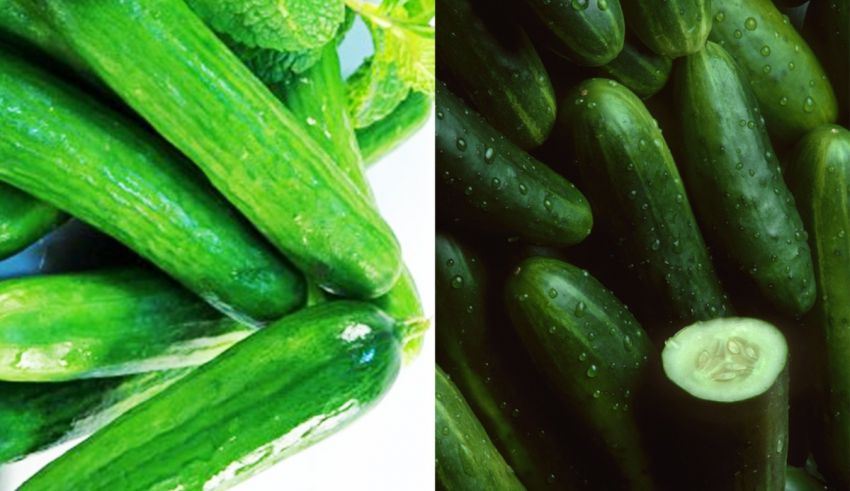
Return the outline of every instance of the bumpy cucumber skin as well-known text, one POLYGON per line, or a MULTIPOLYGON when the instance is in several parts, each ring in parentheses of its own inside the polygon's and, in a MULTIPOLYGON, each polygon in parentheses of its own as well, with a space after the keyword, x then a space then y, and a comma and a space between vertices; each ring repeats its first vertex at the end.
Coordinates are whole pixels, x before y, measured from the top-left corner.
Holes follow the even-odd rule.
POLYGON ((688 186, 690 198, 707 235, 743 272, 754 280, 765 297, 780 310, 796 317, 806 312, 814 305, 816 290, 811 255, 804 227, 793 198, 782 177, 779 163, 758 110, 758 103, 732 58, 718 45, 708 41, 704 50, 688 56, 677 64, 675 79, 676 98, 683 138, 683 148, 680 168, 688 186))
POLYGON ((572 135, 580 170, 595 212, 603 219, 634 262, 637 275, 656 292, 661 302, 669 305, 670 316, 676 325, 723 316, 729 311, 728 303, 712 265, 674 161, 659 128, 638 97, 617 82, 601 79, 592 79, 581 84, 563 103, 564 110, 559 116, 559 130, 572 135))
POLYGON ((846 489, 850 484, 850 410, 850 365, 847 354, 850 349, 850 332, 847 327, 850 320, 850 308, 846 299, 850 286, 850 168, 850 131, 837 125, 825 125, 812 131, 799 142, 789 163, 789 182, 797 198, 798 205, 811 236, 816 278, 819 290, 815 306, 805 320, 813 334, 818 371, 817 398, 815 404, 815 415, 811 429, 812 449, 819 469, 837 489, 846 489))
POLYGON ((627 37, 622 50, 614 59, 599 68, 607 77, 612 78, 623 84, 644 100, 660 91, 668 81, 672 68, 672 61, 669 57, 652 52, 636 39, 631 39, 627 37))
POLYGON ((577 64, 587 66, 601 66, 613 60, 623 48, 625 33, 625 25, 619 0, 607 0, 602 8, 599 2, 587 0, 584 7, 577 9, 570 2, 545 0, 524 0, 537 17, 540 24, 546 28, 557 42, 556 50, 568 57, 577 64))
POLYGON ((850 115, 850 61, 847 56, 850 51, 850 0, 817 0, 809 3, 803 27, 803 32, 807 40, 825 68, 838 100, 839 115, 844 123, 848 123, 850 115))
POLYGON ((427 122, 432 113, 433 107, 433 99, 426 94, 419 92, 411 92, 405 100, 385 118, 365 128, 356 130, 356 135, 365 166, 371 166, 375 164, 415 133, 427 122))
POLYGON ((50 22, 95 73, 166 138, 200 167, 215 187, 300 269, 331 292, 359 298, 374 298, 391 289, 401 272, 400 248, 387 224, 294 118, 183 2, 123 0, 103 4, 96 0, 70 2, 46 0, 50 22))
POLYGON ((109 490, 196 489, 230 486, 325 438, 370 409, 381 398, 397 376, 401 362, 401 348, 394 321, 371 304, 343 301, 320 304, 297 312, 247 338, 211 362, 199 368, 146 403, 127 413, 40 471, 19 489, 25 491, 63 489, 109 490))
POLYGON ((475 491, 482 490, 507 491, 522 491, 526 489, 519 481, 511 468, 491 442, 486 432, 457 388, 443 371, 437 365, 436 371, 436 476, 438 488, 448 491, 475 491))
POLYGON ((225 317, 198 298, 161 275, 143 270, 129 269, 64 275, 27 277, 0 281, 0 380, 20 382, 51 382, 82 378, 117 376, 153 370, 163 370, 203 364, 250 334, 253 330, 225 317))
POLYGON ((545 141, 552 129, 556 115, 556 101, 553 87, 544 66, 527 35, 516 23, 501 19, 492 12, 479 12, 485 8, 490 8, 485 1, 477 3, 472 0, 437 0, 441 28, 437 30, 436 43, 440 55, 437 60, 438 76, 443 80, 449 81, 453 89, 469 100, 488 122, 521 148, 526 149, 537 147, 545 141))
POLYGON ((274 253, 206 184, 187 162, 140 128, 94 101, 84 93, 6 53, 0 53, 0 114, 5 115, 0 121, 0 178, 44 201, 64 210, 117 239, 170 274, 187 287, 221 310, 237 318, 256 323, 278 318, 304 303, 304 281, 300 274, 274 253))
POLYGON ((711 0, 627 0, 623 4, 626 15, 626 22, 629 27, 646 46, 657 53, 671 58, 675 58, 699 51, 703 46, 711 30, 711 0))
POLYGON ((571 245, 581 241, 589 234, 593 223, 590 207, 586 199, 574 185, 514 145, 485 122, 481 116, 469 108, 443 85, 438 83, 436 136, 438 193, 441 213, 447 215, 454 221, 467 221, 495 231, 520 237, 534 243, 559 246, 571 245))
POLYGON ((511 319, 522 340, 535 362, 557 390, 569 410, 597 435, 600 443, 614 458, 631 489, 654 489, 655 485, 639 428, 635 399, 648 379, 650 357, 655 357, 655 351, 648 337, 626 307, 609 291, 585 271, 558 260, 543 258, 529 258, 521 263, 505 286, 505 299, 511 319))
POLYGON ((837 117, 837 106, 835 94, 820 63, 808 45, 770 0, 713 0, 711 5, 714 18, 710 39, 719 44, 735 59, 752 88, 771 134, 781 142, 793 143, 808 131, 822 124, 834 122, 837 117))
POLYGON ((54 207, 7 185, 0 184, 0 259, 7 258, 22 250, 38 240, 67 220, 67 215, 54 207))

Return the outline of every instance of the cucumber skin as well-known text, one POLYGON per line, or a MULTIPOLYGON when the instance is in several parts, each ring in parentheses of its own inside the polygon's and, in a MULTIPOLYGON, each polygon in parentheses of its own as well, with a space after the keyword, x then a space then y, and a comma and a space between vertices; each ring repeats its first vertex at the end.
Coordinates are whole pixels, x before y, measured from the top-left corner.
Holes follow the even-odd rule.
POLYGON ((631 91, 611 80, 592 79, 581 84, 563 103, 564 110, 559 117, 559 134, 572 136, 581 174, 595 212, 621 241, 634 262, 637 276, 658 294, 660 301, 668 304, 673 324, 679 325, 696 320, 710 319, 726 315, 730 308, 715 273, 673 159, 660 131, 644 105, 631 91))
POLYGON ((820 0, 809 3, 803 27, 803 34, 825 69, 838 99, 839 116, 846 126, 850 119, 850 68, 847 56, 850 51, 850 2, 846 0, 820 0))
POLYGON ((763 294, 775 307, 793 316, 802 315, 813 306, 816 294, 814 273, 807 235, 791 194, 781 174, 780 165, 758 111, 758 104, 733 59, 719 45, 709 42, 703 50, 687 57, 676 65, 675 88, 683 139, 681 170, 689 190, 691 200, 711 242, 717 244, 742 272, 753 279, 763 294), (754 122, 753 129, 746 122, 754 122))
POLYGON ((0 0, 0 34, 19 39, 37 47, 54 58, 68 64, 78 73, 88 75, 89 73, 84 61, 78 56, 73 51, 68 45, 43 18, 40 6, 35 2, 29 2, 18 0, 0 0))
POLYGON ((51 24, 96 74, 167 139, 202 169, 214 186, 302 271, 333 293, 360 298, 373 298, 390 290, 401 272, 400 248, 388 226, 294 118, 183 2, 123 0, 104 4, 95 0, 68 1, 44 0, 51 24))
POLYGON ((433 99, 426 94, 414 91, 391 113, 386 117, 365 128, 357 129, 356 134, 361 153, 366 166, 370 167, 378 162, 423 127, 431 116, 434 103, 433 99))
POLYGON ((568 411, 596 434, 600 444, 611 454, 631 489, 656 489, 639 427, 636 400, 648 379, 650 366, 649 359, 657 355, 649 339, 627 308, 609 291, 585 271, 558 260, 543 258, 531 258, 522 262, 505 286, 505 302, 514 326, 539 369, 546 375, 563 400, 568 411))
POLYGON ((850 248, 850 237, 846 236, 850 228, 850 131, 837 125, 824 125, 812 131, 799 142, 789 162, 789 180, 795 193, 802 216, 811 234, 816 276, 820 291, 815 306, 805 320, 814 339, 813 347, 819 379, 811 430, 812 449, 818 468, 837 489, 846 489, 850 484, 850 418, 850 364, 846 363, 850 343, 847 326, 850 314, 845 297, 850 288, 850 260, 847 253, 850 248))
POLYGON ((43 237, 66 221, 68 217, 63 212, 20 191, 11 186, 0 184, 0 259, 5 259, 19 252, 43 237))
POLYGON ((610 62, 618 55, 623 48, 625 33, 625 24, 619 0, 608 0, 606 9, 600 8, 599 3, 588 0, 585 9, 577 10, 567 2, 553 2, 549 0, 523 0, 535 14, 540 24, 547 29, 555 41, 555 49, 579 65, 588 66, 600 66, 610 62))
POLYGON ((498 491, 522 491, 526 489, 519 481, 510 467, 492 443, 460 392, 445 373, 437 365, 436 370, 436 476, 438 489, 465 491, 491 490, 498 491))
POLYGON ((277 318, 302 304, 305 296, 303 278, 269 248, 203 181, 178 155, 132 123, 54 77, 5 53, 0 53, 1 114, 0 149, 0 178, 44 201, 64 210, 117 239, 173 276, 188 288, 227 314, 254 323, 277 318))
POLYGON ((341 300, 307 308, 276 322, 243 341, 150 400, 121 417, 40 471, 22 486, 19 491, 70 489, 139 491, 153 489, 224 487, 234 485, 288 456, 323 439, 372 408, 396 379, 401 362, 401 349, 394 321, 372 305, 341 300))
POLYGON ((631 39, 627 37, 622 50, 612 61, 600 67, 600 71, 608 77, 616 80, 627 87, 642 99, 646 99, 659 92, 666 85, 672 69, 672 61, 669 57, 652 52, 636 39, 631 39))
POLYGON ((485 122, 482 117, 470 109, 444 86, 438 83, 436 135, 439 211, 449 216, 452 221, 467 221, 499 233, 512 234, 537 244, 559 246, 571 245, 580 242, 590 233, 593 223, 590 207, 584 196, 574 185, 514 145, 485 122))
POLYGON ((712 28, 711 17, 711 8, 712 0, 633 0, 623 2, 628 26, 646 46, 657 53, 671 58, 675 58, 699 51, 703 46, 712 28))
POLYGON ((752 87, 770 132, 779 142, 792 144, 810 130, 822 124, 834 122, 837 117, 837 106, 835 94, 818 60, 808 45, 770 0, 752 0, 745 2, 734 0, 713 0, 712 9, 715 19, 709 40, 720 44, 734 58, 752 87), (755 30, 746 28, 748 18, 755 20, 755 30), (806 101, 809 97, 814 101, 810 111, 806 111, 806 101), (762 51, 765 46, 769 48, 768 56, 763 56, 762 51), (765 65, 772 67, 765 73, 765 65), (793 63, 794 69, 790 69, 789 63, 793 63), (742 33, 736 38, 735 31, 742 33))
POLYGON ((437 65, 439 78, 450 83, 451 88, 465 98, 483 115, 488 122, 521 148, 528 149, 541 145, 551 132, 556 116, 556 101, 553 87, 545 68, 529 38, 521 27, 490 12, 485 20, 477 11, 483 4, 470 0, 437 0, 441 26, 437 31, 436 44, 440 54, 437 65))
POLYGON ((227 318, 190 293, 160 275, 143 270, 128 269, 63 275, 29 277, 0 281, 0 379, 15 382, 55 382, 81 378, 106 377, 200 365, 208 361, 254 331, 227 318), (26 356, 35 361, 33 366, 23 365, 26 356))

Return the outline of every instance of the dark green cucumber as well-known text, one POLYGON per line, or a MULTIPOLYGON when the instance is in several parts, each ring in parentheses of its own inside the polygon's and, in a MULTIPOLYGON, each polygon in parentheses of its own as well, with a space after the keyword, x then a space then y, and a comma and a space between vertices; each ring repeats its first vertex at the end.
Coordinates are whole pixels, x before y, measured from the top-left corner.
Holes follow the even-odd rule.
POLYGON ((443 371, 437 366, 436 372, 436 476, 438 488, 448 491, 508 490, 521 491, 526 489, 519 481, 511 468, 491 442, 486 432, 457 388, 443 371))
POLYGON ((108 2, 44 0, 51 24, 96 74, 167 139, 199 166, 216 188, 301 270, 331 292, 370 299, 386 292, 395 284, 401 269, 400 250, 391 230, 317 143, 311 139, 291 113, 273 95, 184 3, 164 0, 108 2))
POLYGON ((715 273, 672 156, 657 124, 641 101, 629 90, 613 80, 593 79, 581 84, 563 103, 564 110, 559 116, 559 125, 569 131, 575 146, 581 174, 587 186, 590 200, 595 212, 602 217, 613 235, 618 238, 638 277, 647 283, 662 308, 668 308, 674 324, 723 316, 728 310, 727 301, 715 273))
POLYGON ((850 51, 850 0, 817 0, 809 3, 803 27, 803 34, 824 67, 837 96, 839 112, 843 122, 847 125, 850 114, 850 61, 847 56, 850 51))
POLYGON ((665 413, 665 432, 670 441, 664 466, 672 477, 669 489, 686 489, 698 491, 737 490, 784 491, 788 440, 789 389, 788 384, 788 346, 781 332, 772 325, 760 320, 744 318, 724 318, 694 324, 683 329, 666 342, 662 355, 663 369, 667 378, 666 395, 656 407, 665 413))
POLYGON ((67 216, 62 212, 54 207, 28 195, 11 186, 0 184, 0 259, 7 258, 22 250, 38 240, 67 220, 67 216))
POLYGON ((616 80, 626 86, 641 98, 648 98, 660 91, 666 84, 672 70, 672 61, 669 57, 652 52, 636 39, 627 36, 624 46, 615 59, 600 67, 600 71, 608 77, 616 80))
POLYGON ((370 166, 376 163, 415 133, 425 124, 432 113, 433 99, 426 94, 414 91, 386 117, 365 128, 356 130, 357 139, 365 165, 370 166))
POLYGON ((254 331, 223 316, 198 298, 161 275, 138 269, 129 269, 64 275, 26 277, 0 281, 0 380, 23 382, 47 382, 84 378, 113 376, 199 365, 205 363, 254 331))
POLYGON ((797 198, 799 208, 811 236, 816 278, 819 290, 815 306, 806 320, 812 337, 817 365, 815 415, 811 429, 812 448, 818 468, 837 489, 846 489, 850 484, 850 367, 848 356, 850 348, 850 308, 846 299, 850 286, 850 173, 850 130, 834 125, 825 125, 812 131, 799 142, 789 166, 789 182, 797 198))
POLYGON ((397 376, 401 362, 401 350, 395 322, 371 304, 341 301, 321 304, 292 314, 247 338, 211 362, 199 368, 152 399, 125 414, 39 472, 19 489, 25 491, 67 489, 143 491, 153 489, 211 489, 231 486, 334 433, 370 409, 385 393, 397 376))
POLYGON ((254 322, 275 319, 301 305, 305 299, 303 278, 272 251, 206 184, 188 163, 142 129, 83 93, 48 74, 0 50, 0 179, 83 220, 117 239, 173 276, 184 285, 227 314, 254 322))
POLYGON ((704 49, 678 63, 675 76, 676 104, 683 141, 680 167, 688 188, 691 201, 710 241, 718 246, 744 274, 752 278, 762 293, 775 307, 797 317, 809 310, 815 301, 815 282, 807 235, 791 194, 782 177, 779 163, 758 109, 758 103, 735 62, 721 46, 708 41, 704 49))
POLYGON ((554 40, 553 48, 577 64, 587 66, 600 66, 612 61, 623 48, 625 33, 625 25, 619 0, 578 0, 574 2, 543 0, 523 0, 536 17, 539 24, 548 31, 549 36, 554 40))
POLYGON ((191 368, 161 372, 153 372, 139 375, 48 384, 40 383, 0 383, 0 425, 3 429, 0 439, 0 464, 21 459, 32 453, 46 449, 63 442, 93 432, 106 425, 125 412, 157 394, 190 372, 191 368))
POLYGON ((551 486, 560 489, 593 489, 593 484, 600 486, 600 476, 589 470, 585 460, 586 448, 564 424, 558 404, 524 352, 517 346, 519 341, 490 302, 502 293, 492 288, 488 281, 493 276, 477 252, 448 234, 438 232, 436 240, 436 281, 438 329, 437 334, 437 360, 461 391, 495 444, 519 478, 530 489, 544 489, 551 486))
POLYGON ((820 63, 808 45, 770 0, 715 0, 711 3, 714 19, 710 39, 723 46, 736 61, 752 87, 771 135, 783 142, 792 144, 808 131, 821 124, 835 122, 837 115, 837 106, 834 91, 820 63))
POLYGON ((801 468, 788 466, 786 470, 785 491, 828 491, 829 488, 822 482, 801 468))
POLYGON ((440 16, 440 27, 437 31, 436 43, 439 53, 437 69, 440 79, 451 83, 452 88, 470 101, 489 123, 521 148, 527 149, 537 147, 546 140, 556 119, 556 102, 553 87, 544 66, 527 35, 519 25, 499 17, 487 3, 473 0, 437 0, 440 16))
POLYGON ((547 245, 571 245, 583 240, 590 232, 593 221, 588 203, 579 190, 571 183, 517 147, 486 123, 481 116, 469 108, 443 85, 438 83, 436 136, 439 210, 455 221, 466 221, 491 229, 494 233, 518 236, 531 242, 547 245))
POLYGON ((659 54, 672 58, 683 56, 701 50, 711 30, 711 10, 712 2, 708 0, 629 0, 624 2, 627 25, 647 47, 659 54))

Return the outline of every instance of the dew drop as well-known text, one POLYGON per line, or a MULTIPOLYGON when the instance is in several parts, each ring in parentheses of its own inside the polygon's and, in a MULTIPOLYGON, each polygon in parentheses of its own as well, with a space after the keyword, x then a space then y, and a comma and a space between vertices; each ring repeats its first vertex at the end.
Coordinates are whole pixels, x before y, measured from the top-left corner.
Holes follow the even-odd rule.
POLYGON ((458 138, 456 143, 457 149, 461 151, 465 151, 467 147, 467 145, 466 141, 462 138, 458 138))
POLYGON ((582 317, 585 313, 587 308, 586 304, 582 301, 579 301, 576 305, 574 311, 575 316, 578 317, 582 317))
POLYGON ((493 148, 488 146, 485 150, 484 156, 485 160, 486 163, 491 164, 493 161, 495 153, 493 148))
POLYGON ((758 26, 757 21, 752 17, 748 17, 745 21, 744 25, 747 30, 752 31, 756 30, 757 26, 758 26))
POLYGON ((595 378, 598 374, 598 369, 596 365, 592 364, 587 370, 585 375, 589 378, 595 378))
POLYGON ((457 289, 461 288, 463 285, 463 278, 459 275, 457 275, 452 278, 450 283, 452 288, 457 289))

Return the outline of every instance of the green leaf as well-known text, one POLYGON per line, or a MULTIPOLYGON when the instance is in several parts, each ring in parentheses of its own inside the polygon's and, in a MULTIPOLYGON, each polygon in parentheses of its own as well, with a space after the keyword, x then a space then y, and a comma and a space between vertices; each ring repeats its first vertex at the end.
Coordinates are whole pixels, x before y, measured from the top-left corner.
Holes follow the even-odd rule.
POLYGON ((230 48, 255 75, 266 84, 287 83, 295 76, 311 68, 319 59, 321 55, 321 49, 315 49, 287 52, 246 46, 223 35, 219 35, 230 48))

